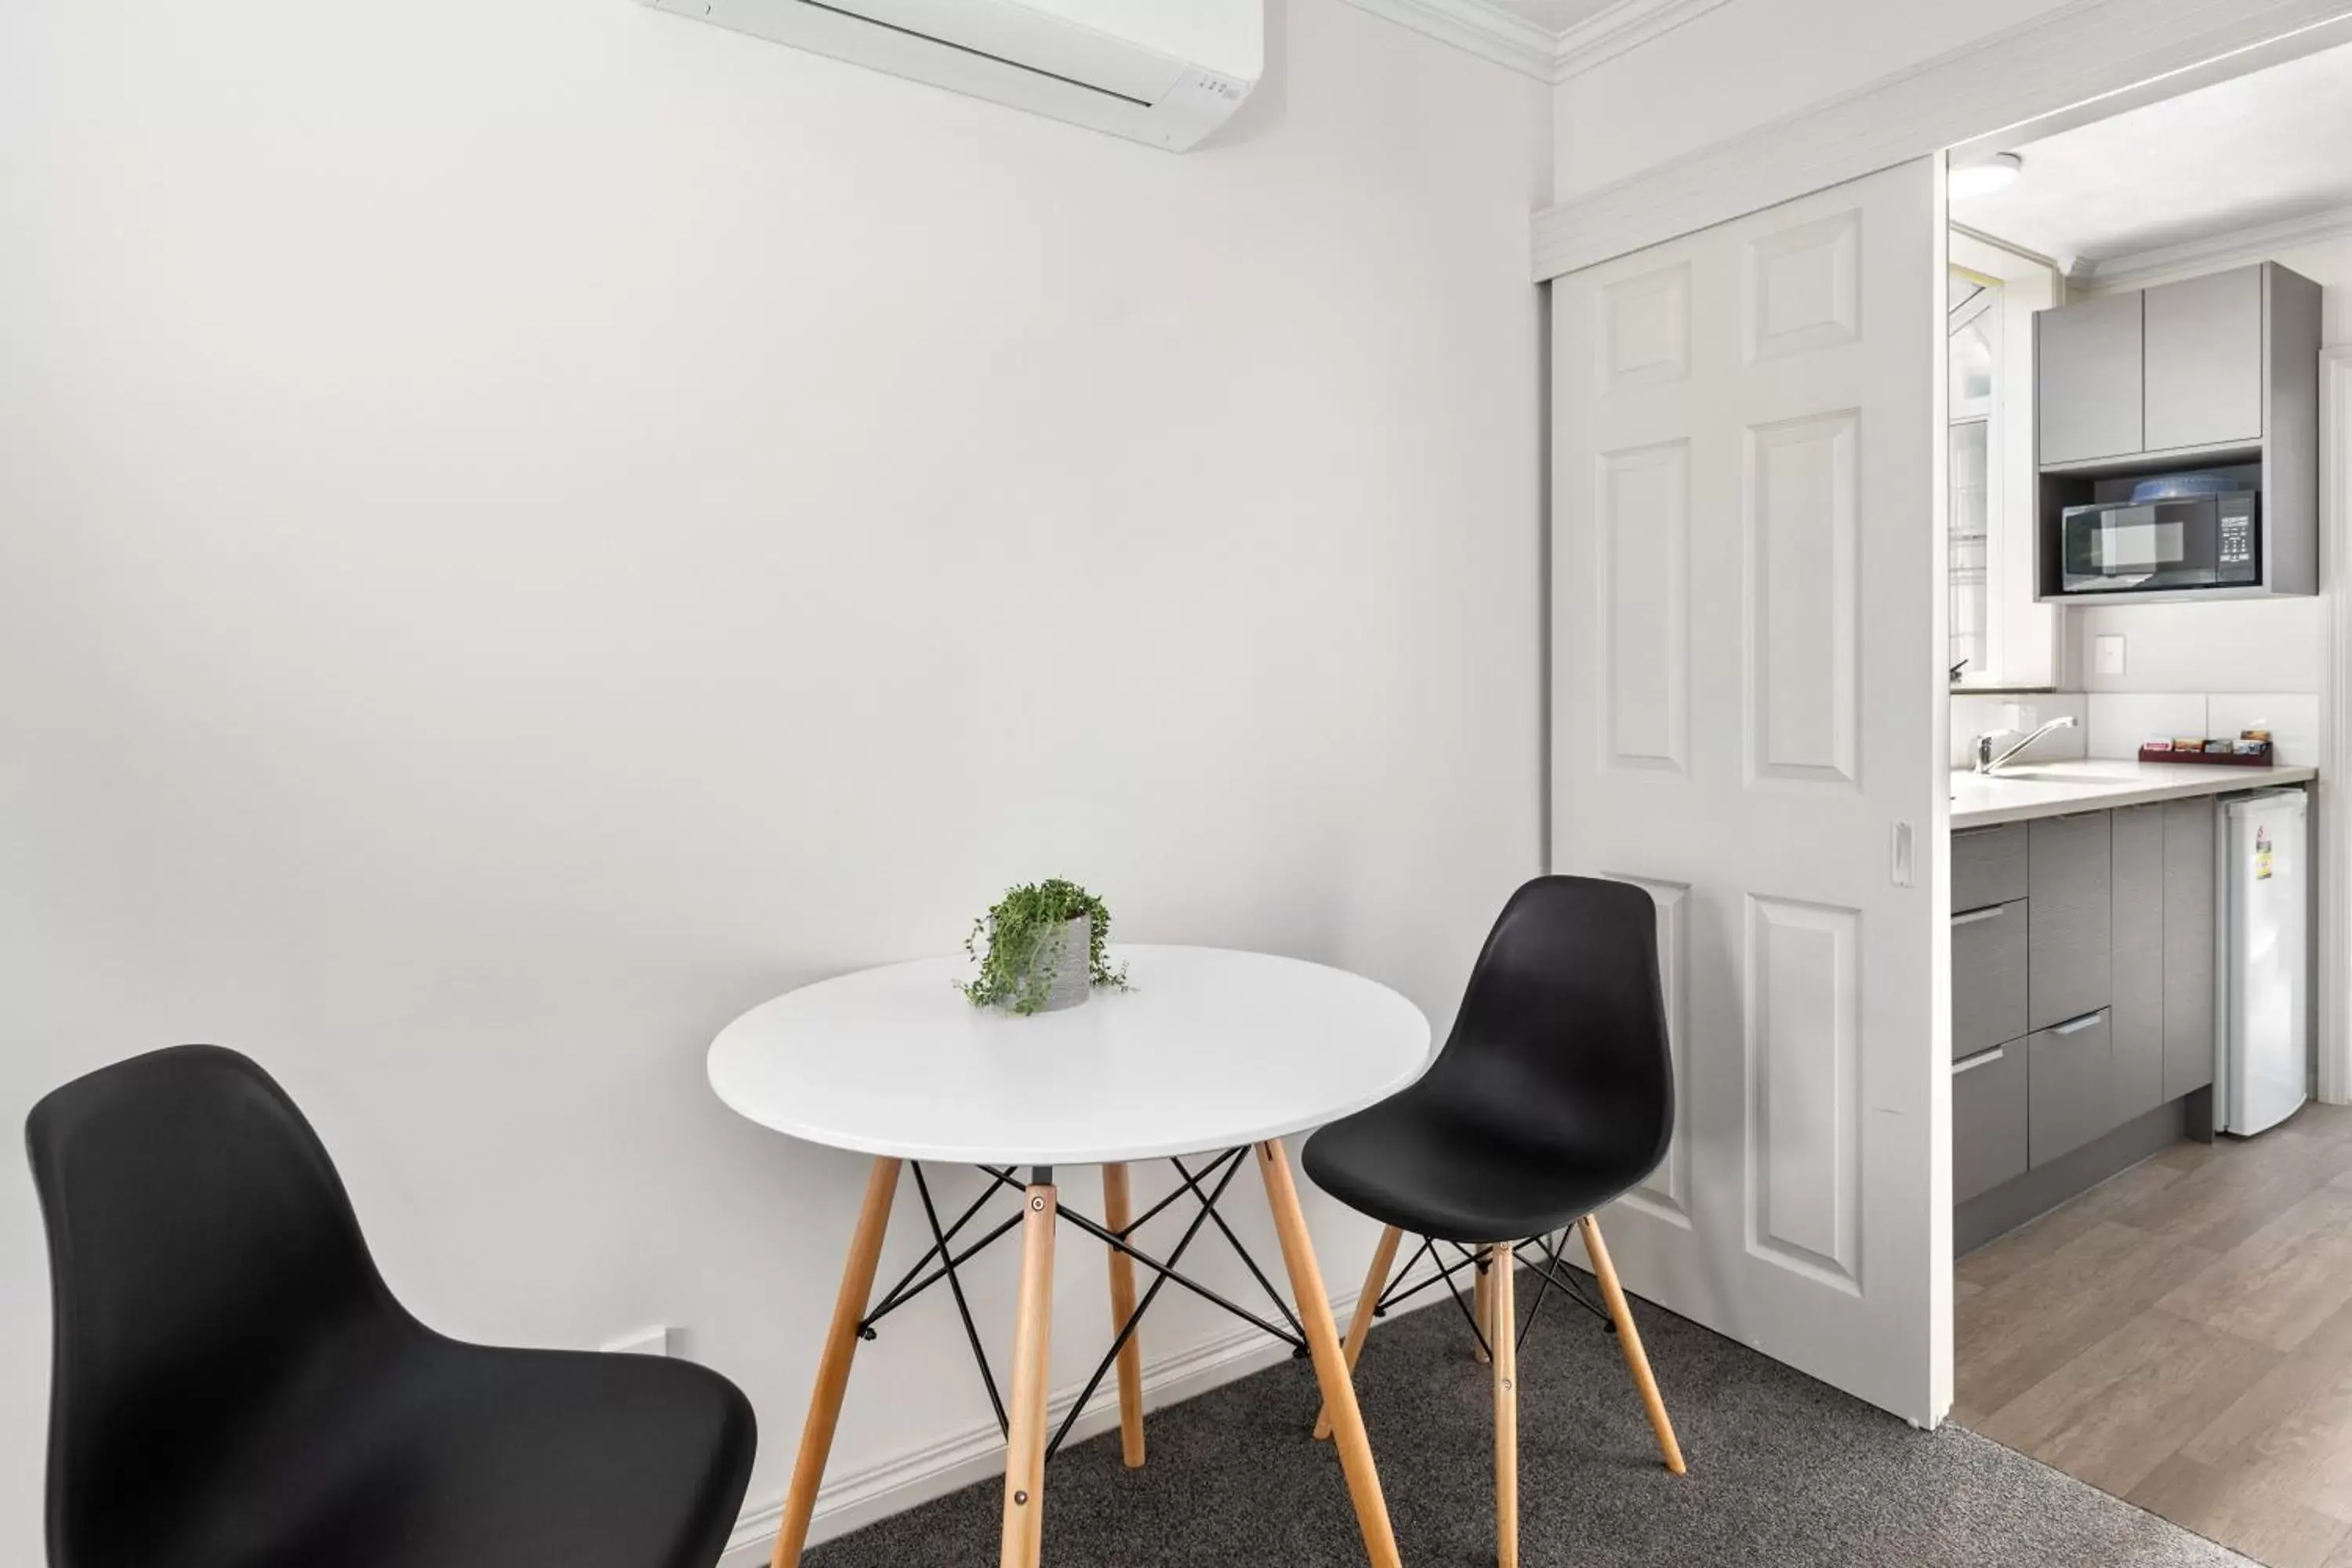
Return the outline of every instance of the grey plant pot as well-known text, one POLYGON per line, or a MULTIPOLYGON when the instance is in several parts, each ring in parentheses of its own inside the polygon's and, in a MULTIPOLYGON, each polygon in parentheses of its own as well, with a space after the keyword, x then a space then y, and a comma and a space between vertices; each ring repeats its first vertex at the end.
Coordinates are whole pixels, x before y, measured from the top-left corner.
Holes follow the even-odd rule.
POLYGON ((1038 954, 1040 961, 1050 962, 1053 966, 1042 1011, 1048 1012, 1066 1009, 1086 1003, 1091 994, 1090 973, 1091 918, 1083 915, 1066 922, 1059 944, 1048 943, 1038 954))

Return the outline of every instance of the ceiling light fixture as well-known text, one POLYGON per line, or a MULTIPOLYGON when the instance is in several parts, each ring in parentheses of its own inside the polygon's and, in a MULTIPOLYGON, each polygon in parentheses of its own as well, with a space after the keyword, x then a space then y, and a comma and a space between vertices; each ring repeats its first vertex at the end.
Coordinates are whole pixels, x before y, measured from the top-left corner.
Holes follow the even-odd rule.
POLYGON ((1949 174, 1948 190, 1950 199, 1964 199, 1993 194, 2007 187, 2016 180, 2022 169, 2022 159, 2013 153, 2000 153, 1976 163, 1952 169, 1949 174))

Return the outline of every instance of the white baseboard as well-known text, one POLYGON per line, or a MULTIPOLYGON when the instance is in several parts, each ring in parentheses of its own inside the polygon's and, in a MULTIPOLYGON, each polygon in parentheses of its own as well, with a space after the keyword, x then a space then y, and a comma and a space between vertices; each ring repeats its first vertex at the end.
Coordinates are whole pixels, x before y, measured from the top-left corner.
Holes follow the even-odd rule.
MULTIPOLYGON (((971 1426, 856 1471, 837 1475, 822 1488, 809 1534, 812 1546, 1003 1472, 1004 1438, 992 1421, 971 1426)), ((1252 1327, 1242 1325, 1167 1358, 1146 1371, 1143 1393, 1147 1410, 1173 1405, 1290 1358, 1289 1348, 1252 1327)), ((742 1515, 718 1568, 753 1568, 768 1561, 782 1516, 781 1496, 742 1515)), ((1108 1378, 1071 1432, 1074 1443, 1117 1425, 1116 1380, 1108 1378)), ((1050 1402, 1049 1428, 1056 1426, 1076 1397, 1076 1385, 1055 1392, 1050 1402)), ((1344 1329, 1360 1292, 1351 1292, 1330 1302, 1334 1317, 1344 1329)), ((1441 1289, 1390 1312, 1388 1321, 1445 1297, 1441 1289)), ((1302 1425, 1311 1422, 1314 1412, 1302 1406, 1302 1425)))

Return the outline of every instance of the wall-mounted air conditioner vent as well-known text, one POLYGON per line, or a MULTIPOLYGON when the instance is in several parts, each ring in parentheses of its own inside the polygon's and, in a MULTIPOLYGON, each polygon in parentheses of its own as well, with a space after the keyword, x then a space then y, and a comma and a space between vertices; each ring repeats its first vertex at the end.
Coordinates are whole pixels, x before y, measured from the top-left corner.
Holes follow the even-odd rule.
POLYGON ((1220 124, 1251 91, 1263 69, 1263 0, 646 0, 661 9, 1177 152, 1190 149, 1220 124))

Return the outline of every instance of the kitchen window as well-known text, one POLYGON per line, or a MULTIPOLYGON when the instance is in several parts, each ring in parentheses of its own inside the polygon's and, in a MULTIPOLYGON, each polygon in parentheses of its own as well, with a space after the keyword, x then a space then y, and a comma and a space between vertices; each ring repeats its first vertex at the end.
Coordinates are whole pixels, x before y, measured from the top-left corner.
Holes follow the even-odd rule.
POLYGON ((2002 673, 1994 641, 1998 627, 1994 565, 1999 510, 1996 412, 2000 386, 2002 300, 2000 280, 1955 266, 1949 280, 1948 506, 1948 663, 1955 685, 1999 683, 2002 673))

